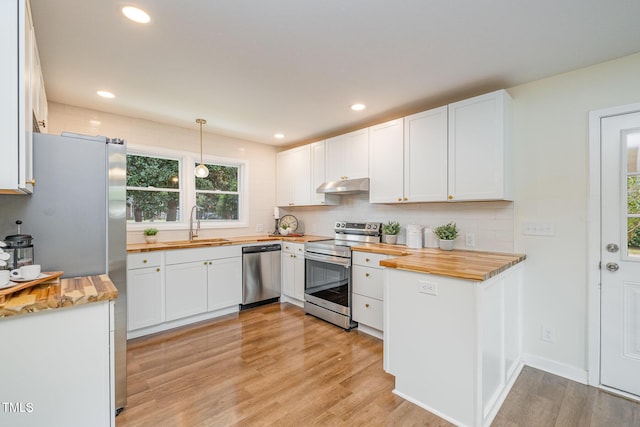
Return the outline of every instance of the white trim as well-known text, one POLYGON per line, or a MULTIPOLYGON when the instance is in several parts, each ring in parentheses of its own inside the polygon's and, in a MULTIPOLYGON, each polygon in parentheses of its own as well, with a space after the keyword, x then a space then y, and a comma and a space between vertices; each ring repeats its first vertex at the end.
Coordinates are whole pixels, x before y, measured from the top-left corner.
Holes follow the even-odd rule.
MULTIPOLYGON (((191 208, 195 203, 195 181, 186 177, 194 177, 195 164, 199 162, 200 157, 198 153, 187 152, 158 147, 159 148, 132 144, 127 146, 127 154, 150 156, 175 160, 179 160, 179 178, 181 183, 180 192, 180 208, 181 216, 180 220, 175 222, 141 223, 127 223, 127 231, 140 231, 151 226, 160 230, 189 230, 189 213, 191 208)), ((250 171, 248 159, 238 159, 219 156, 205 155, 202 161, 207 164, 218 164, 238 167, 239 173, 239 216, 237 220, 201 222, 201 229, 247 228, 249 224, 249 181, 250 171)))
POLYGON ((523 356, 523 360, 525 365, 559 376, 584 384, 587 384, 588 372, 584 370, 549 359, 525 353, 523 356))
POLYGON ((600 389, 604 390, 610 393, 624 397, 630 400, 634 400, 635 401, 640 402, 640 396, 639 396, 622 391, 614 388, 608 387, 604 385, 600 385, 600 389))

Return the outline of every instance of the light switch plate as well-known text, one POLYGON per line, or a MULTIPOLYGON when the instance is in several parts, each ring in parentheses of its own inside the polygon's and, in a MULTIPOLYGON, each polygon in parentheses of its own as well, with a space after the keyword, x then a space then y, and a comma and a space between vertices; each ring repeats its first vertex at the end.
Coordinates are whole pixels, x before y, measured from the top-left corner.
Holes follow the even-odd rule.
POLYGON ((549 236, 555 236, 555 228, 553 223, 543 223, 531 222, 527 222, 522 224, 523 230, 524 235, 549 236))

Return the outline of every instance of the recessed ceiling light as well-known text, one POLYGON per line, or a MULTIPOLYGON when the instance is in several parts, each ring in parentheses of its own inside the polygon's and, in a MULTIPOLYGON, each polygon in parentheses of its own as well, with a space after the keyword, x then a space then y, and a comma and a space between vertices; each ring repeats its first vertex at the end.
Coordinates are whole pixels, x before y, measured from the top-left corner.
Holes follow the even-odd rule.
POLYGON ((130 6, 122 7, 122 13, 129 19, 137 23, 145 24, 150 22, 150 16, 146 12, 141 9, 134 7, 130 6))
POLYGON ((98 95, 104 98, 115 98, 115 95, 111 92, 103 90, 100 90, 96 92, 98 95))
POLYGON ((350 108, 355 111, 360 111, 365 109, 366 107, 365 105, 360 103, 352 104, 350 108))
POLYGON ((279 139, 283 139, 285 135, 281 133, 276 133, 272 136, 274 136, 274 138, 279 139))

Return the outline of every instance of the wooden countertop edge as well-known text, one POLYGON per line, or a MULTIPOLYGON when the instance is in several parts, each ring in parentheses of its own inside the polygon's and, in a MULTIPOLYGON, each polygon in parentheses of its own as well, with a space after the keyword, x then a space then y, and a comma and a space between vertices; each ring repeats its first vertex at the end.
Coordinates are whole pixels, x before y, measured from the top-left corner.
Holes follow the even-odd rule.
POLYGON ((395 245, 375 244, 365 244, 351 248, 355 251, 384 254, 398 257, 380 261, 381 266, 407 271, 428 274, 433 274, 475 281, 485 281, 501 273, 526 259, 526 254, 511 254, 495 252, 455 250, 451 251, 443 251, 433 248, 412 249, 395 245), (453 257, 460 259, 469 258, 469 264, 474 266, 475 272, 449 267, 445 268, 433 264, 449 262, 453 257), (481 258, 495 258, 491 260, 485 260, 481 258))
POLYGON ((304 243, 312 241, 326 240, 330 240, 332 237, 318 236, 301 236, 293 237, 260 235, 262 236, 234 237, 224 238, 228 240, 221 242, 207 242, 205 238, 201 241, 195 240, 194 243, 177 243, 173 244, 171 241, 165 242, 159 242, 151 244, 143 243, 135 243, 127 245, 127 253, 137 253, 167 250, 225 246, 256 243, 274 241, 283 241, 295 243, 304 243))
POLYGON ((0 302, 0 319, 36 312, 52 311, 57 309, 76 306, 98 302, 113 300, 118 297, 118 290, 105 273, 101 275, 84 276, 69 278, 65 278, 27 288, 5 296, 0 302))

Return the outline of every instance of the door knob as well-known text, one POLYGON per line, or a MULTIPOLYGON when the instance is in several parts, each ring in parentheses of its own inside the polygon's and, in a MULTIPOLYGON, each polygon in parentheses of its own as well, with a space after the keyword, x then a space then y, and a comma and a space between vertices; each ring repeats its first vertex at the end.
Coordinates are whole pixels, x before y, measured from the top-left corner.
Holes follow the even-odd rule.
POLYGON ((606 267, 608 271, 614 272, 618 271, 619 267, 620 266, 616 263, 610 262, 606 264, 606 267))

